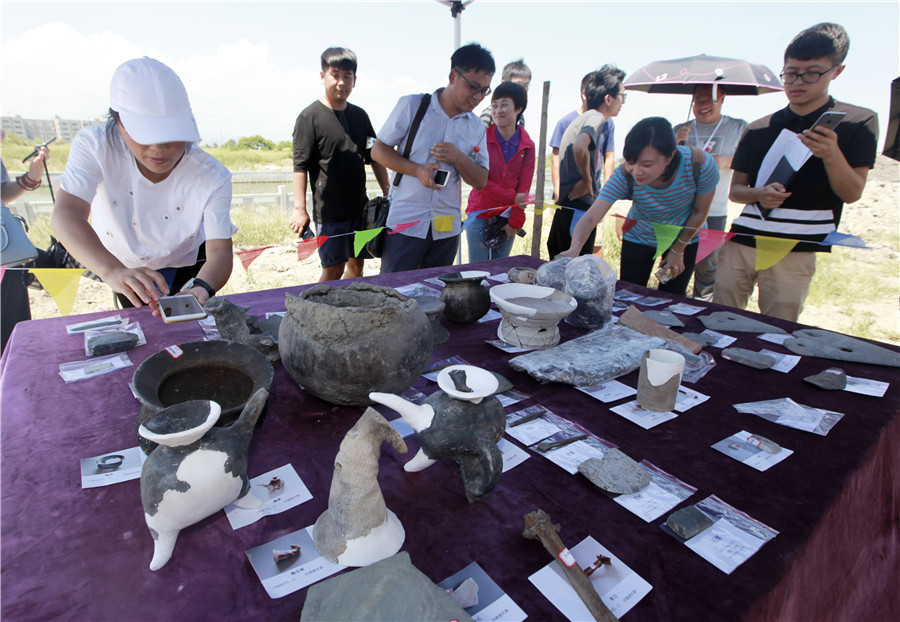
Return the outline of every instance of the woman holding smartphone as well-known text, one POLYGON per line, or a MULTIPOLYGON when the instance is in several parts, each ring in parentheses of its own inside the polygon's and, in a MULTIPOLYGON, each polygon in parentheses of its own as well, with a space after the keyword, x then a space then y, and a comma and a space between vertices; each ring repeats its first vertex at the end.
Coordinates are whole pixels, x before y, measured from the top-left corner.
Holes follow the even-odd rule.
POLYGON ((110 89, 110 110, 107 125, 84 128, 74 138, 52 218, 52 229, 71 255, 113 288, 122 307, 150 305, 154 315, 159 315, 159 297, 180 291, 194 295, 201 305, 229 280, 233 262, 231 237, 237 228, 230 222, 231 176, 227 169, 196 145, 200 138, 185 88, 173 70, 157 60, 145 57, 123 63, 114 74, 110 89))
POLYGON ((519 205, 523 203, 530 189, 535 167, 535 145, 518 121, 527 105, 527 92, 521 85, 511 82, 502 82, 493 93, 491 111, 494 122, 487 130, 487 145, 490 164, 487 185, 481 190, 473 190, 469 195, 466 224, 469 261, 478 261, 510 256, 516 232, 525 222, 525 212, 519 205))
POLYGON ((672 126, 665 118, 651 117, 639 121, 626 136, 623 152, 625 163, 619 166, 601 189, 596 200, 575 227, 570 248, 560 255, 576 257, 588 236, 617 200, 631 199, 633 204, 627 216, 635 222, 623 237, 620 264, 620 280, 646 286, 653 268, 657 244, 653 222, 682 227, 673 243, 664 251, 660 266, 663 276, 658 290, 684 295, 693 272, 699 240, 698 231, 704 227, 719 175, 714 159, 705 152, 685 146, 677 146, 672 126), (693 166, 700 167, 695 181, 693 166))

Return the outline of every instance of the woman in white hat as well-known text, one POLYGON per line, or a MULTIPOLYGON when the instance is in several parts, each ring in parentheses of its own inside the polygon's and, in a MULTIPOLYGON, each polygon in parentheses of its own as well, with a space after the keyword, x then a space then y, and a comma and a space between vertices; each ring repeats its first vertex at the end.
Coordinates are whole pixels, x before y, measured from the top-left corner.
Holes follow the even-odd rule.
POLYGON ((157 316, 160 296, 181 291, 195 295, 202 304, 228 281, 233 264, 231 235, 237 230, 230 221, 231 175, 223 165, 196 145, 200 138, 185 88, 175 72, 159 61, 145 57, 124 62, 114 73, 110 89, 110 107, 108 124, 81 129, 74 139, 52 217, 52 230, 73 257, 113 288, 123 306, 150 305, 157 316))

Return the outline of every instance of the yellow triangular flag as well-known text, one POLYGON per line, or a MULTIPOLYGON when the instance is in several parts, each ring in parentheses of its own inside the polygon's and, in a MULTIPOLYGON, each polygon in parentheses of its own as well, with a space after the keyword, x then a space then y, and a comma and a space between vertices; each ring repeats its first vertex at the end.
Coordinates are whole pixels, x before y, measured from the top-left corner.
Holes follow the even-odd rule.
POLYGON ((36 268, 30 270, 36 277, 47 292, 52 297, 62 316, 71 314, 78 288, 83 269, 63 268, 36 268))
POLYGON ((385 227, 378 227, 370 230, 355 231, 354 242, 354 255, 358 256, 366 243, 378 235, 385 227))
POLYGON ((439 216, 434 218, 434 227, 436 231, 443 232, 452 232, 454 227, 456 216, 439 216))
POLYGON ((774 266, 792 250, 798 242, 797 240, 778 238, 757 235, 755 238, 756 248, 755 269, 757 272, 774 266))
POLYGON ((657 248, 653 259, 658 258, 667 249, 672 245, 682 228, 680 226, 653 222, 651 222, 657 242, 657 248))

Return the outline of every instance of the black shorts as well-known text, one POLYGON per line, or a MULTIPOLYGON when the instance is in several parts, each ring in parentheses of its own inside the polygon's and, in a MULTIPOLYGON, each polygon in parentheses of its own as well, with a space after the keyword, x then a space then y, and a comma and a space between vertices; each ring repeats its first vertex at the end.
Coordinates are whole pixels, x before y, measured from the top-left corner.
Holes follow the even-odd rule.
POLYGON ((343 221, 324 223, 316 223, 317 236, 328 236, 327 240, 317 249, 323 268, 347 262, 349 258, 372 259, 371 255, 363 248, 358 255, 354 253, 355 232, 362 228, 358 220, 343 221))

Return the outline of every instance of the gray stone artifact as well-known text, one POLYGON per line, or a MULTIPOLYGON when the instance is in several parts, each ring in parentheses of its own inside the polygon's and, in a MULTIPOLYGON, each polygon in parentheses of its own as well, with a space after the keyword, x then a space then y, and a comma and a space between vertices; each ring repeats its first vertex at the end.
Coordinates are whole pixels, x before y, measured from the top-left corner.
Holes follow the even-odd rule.
POLYGON ((786 340, 784 346, 796 354, 845 361, 896 367, 900 367, 900 353, 841 334, 819 329, 801 329, 793 332, 793 337, 786 340))
POLYGON ((718 342, 717 338, 710 335, 699 333, 683 332, 682 336, 703 346, 710 346, 718 342))
POLYGON ((845 372, 839 368, 830 368, 816 374, 805 377, 804 381, 827 390, 842 390, 846 388, 847 382, 847 377, 845 372))
POLYGON ((306 622, 329 620, 364 620, 372 622, 446 622, 454 619, 463 622, 471 622, 472 618, 442 589, 434 584, 420 571, 411 564, 409 554, 404 551, 372 565, 348 572, 310 586, 301 614, 301 621, 306 622))
POLYGON ((447 591, 448 595, 462 608, 466 608, 474 606, 478 604, 478 594, 479 588, 473 577, 468 577, 454 589, 447 591))
POLYGON ((547 263, 538 268, 535 279, 535 285, 555 288, 565 292, 574 297, 577 302, 577 308, 564 319, 568 324, 593 330, 607 325, 611 319, 616 280, 615 270, 600 258, 590 255, 584 255, 573 259, 561 258, 547 263))
POLYGON ((577 303, 571 295, 553 288, 515 283, 494 286, 490 291, 491 298, 501 311, 502 319, 498 327, 497 335, 503 341, 515 346, 533 349, 541 349, 553 346, 559 343, 560 337, 558 326, 559 321, 576 309, 577 303))
POLYGON ((141 436, 159 444, 143 464, 141 475, 141 496, 146 522, 154 541, 154 553, 149 569, 158 571, 171 557, 180 531, 217 512, 232 503, 247 508, 259 508, 263 501, 253 495, 247 474, 248 449, 256 422, 266 403, 269 391, 260 388, 249 400, 235 423, 227 428, 213 427, 221 412, 219 405, 207 400, 184 402, 158 412, 147 420, 139 429, 141 436))
POLYGON ((342 441, 334 465, 334 473, 330 490, 328 508, 315 522, 313 537, 316 548, 327 560, 347 566, 366 566, 391 556, 399 550, 405 540, 405 530, 396 515, 387 508, 377 480, 378 464, 382 443, 386 441, 399 453, 407 453, 406 444, 393 427, 374 408, 368 408, 342 441))
POLYGON ((669 350, 653 349, 645 353, 642 358, 637 390, 636 401, 642 408, 658 412, 670 412, 675 406, 686 359, 680 354, 669 350))
POLYGON ((685 327, 684 323, 674 314, 672 312, 661 310, 648 310, 643 312, 645 316, 655 321, 664 326, 671 327, 685 327))
POLYGON ((614 494, 626 494, 638 492, 650 484, 650 477, 647 471, 641 465, 619 450, 614 448, 606 449, 602 459, 590 458, 578 465, 578 470, 596 486, 601 489, 614 494))
POLYGON ((776 359, 769 355, 742 348, 726 348, 722 350, 723 358, 757 369, 769 369, 777 363, 776 359))
POLYGON ((509 270, 507 274, 510 283, 534 284, 535 280, 536 270, 532 268, 514 267, 509 270))
MULTIPOLYGON (((274 369, 266 357, 251 347, 232 341, 216 340, 179 344, 173 353, 170 348, 154 353, 136 368, 132 381, 133 392, 141 404, 136 424, 136 429, 153 414, 172 405, 193 400, 213 400, 221 406, 222 412, 216 425, 222 427, 233 424, 252 395, 262 388, 269 389, 274 377, 274 369)), ((156 443, 137 434, 139 446, 147 455, 156 447, 156 443)))
POLYGON ((547 349, 527 353, 511 359, 509 363, 513 369, 525 372, 541 382, 559 382, 580 386, 593 386, 633 371, 639 367, 643 353, 651 349, 663 347, 665 339, 645 335, 619 325, 611 325, 547 349))
POLYGON ((445 303, 442 302, 438 296, 429 296, 415 296, 410 298, 416 301, 422 308, 426 315, 430 323, 434 346, 446 343, 450 337, 450 332, 440 323, 440 317, 445 308, 445 303))
POLYGON ((89 356, 94 356, 107 355, 129 350, 138 344, 139 339, 138 335, 125 331, 114 331, 93 336, 88 338, 86 344, 89 356))
POLYGON ((471 503, 487 498, 496 486, 502 473, 503 459, 497 444, 504 434, 506 421, 504 407, 494 395, 498 387, 497 379, 488 371, 473 366, 457 365, 442 369, 438 376, 439 389, 418 406, 396 395, 372 392, 371 399, 396 410, 413 429, 421 446, 416 456, 403 466, 407 472, 421 471, 439 460, 454 460, 459 464, 467 499, 471 503), (466 375, 461 389, 457 387, 460 371, 466 375))
POLYGON ((706 315, 698 317, 707 329, 718 331, 765 333, 784 334, 786 331, 775 326, 729 311, 719 311, 706 315))
POLYGON ((444 316, 453 322, 462 323, 472 323, 484 316, 490 308, 491 301, 488 289, 483 285, 483 280, 491 275, 487 271, 464 271, 444 274, 437 278, 446 284, 439 299, 445 303, 444 316))
POLYGON ((233 341, 247 345, 259 351, 271 362, 277 362, 279 358, 278 346, 274 338, 263 333, 258 318, 247 314, 250 307, 238 306, 221 296, 213 296, 205 303, 204 308, 214 319, 221 338, 233 341))
POLYGON ((666 524, 674 533, 684 540, 688 540, 713 525, 713 521, 704 513, 694 506, 689 506, 672 513, 667 519, 666 524))
POLYGON ((325 284, 318 284, 297 296, 286 294, 287 311, 279 332, 279 348, 283 364, 293 379, 305 389, 324 400, 339 405, 369 405, 368 393, 374 391, 404 393, 425 369, 432 350, 432 329, 427 317, 419 304, 390 288, 355 282, 348 286, 333 288, 325 284))

